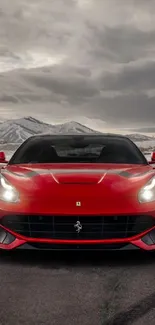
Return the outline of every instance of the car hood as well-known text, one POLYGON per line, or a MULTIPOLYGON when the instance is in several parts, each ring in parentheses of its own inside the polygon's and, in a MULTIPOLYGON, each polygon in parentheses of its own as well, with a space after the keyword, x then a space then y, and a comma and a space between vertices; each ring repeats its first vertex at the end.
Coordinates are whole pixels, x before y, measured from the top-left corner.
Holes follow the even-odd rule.
POLYGON ((95 184, 99 183, 106 177, 116 176, 120 176, 126 179, 141 178, 149 176, 151 174, 155 174, 154 170, 148 165, 119 164, 58 164, 28 164, 24 165, 8 165, 5 169, 2 168, 2 172, 5 176, 15 182, 18 176, 18 182, 21 177, 21 182, 26 178, 30 180, 36 181, 36 178, 49 179, 53 178, 56 183, 65 184, 95 184))
POLYGON ((49 213, 49 209, 55 212, 59 213, 63 207, 67 213, 74 213, 75 205, 77 201, 83 202, 81 212, 86 213, 90 209, 92 213, 101 213, 104 205, 104 213, 121 212, 128 210, 137 209, 137 196, 140 189, 155 173, 153 169, 148 165, 144 166, 138 165, 98 164, 85 164, 43 165, 39 165, 9 165, 1 171, 2 173, 7 179, 20 193, 22 198, 26 204, 32 207, 37 203, 35 211, 44 211, 44 213, 49 213))

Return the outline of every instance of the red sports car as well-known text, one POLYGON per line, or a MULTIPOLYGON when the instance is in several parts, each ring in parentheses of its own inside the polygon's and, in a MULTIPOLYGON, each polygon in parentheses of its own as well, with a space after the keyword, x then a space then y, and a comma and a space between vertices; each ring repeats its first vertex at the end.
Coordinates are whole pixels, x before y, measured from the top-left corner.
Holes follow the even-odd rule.
MULTIPOLYGON (((20 146, 7 164, 1 168, 0 179, 0 248, 6 250, 17 249, 37 249, 68 250, 133 249, 140 248, 146 250, 155 250, 155 171, 135 144, 123 135, 93 135, 40 135, 31 137, 20 146)), ((1 152, 0 159, 4 163, 4 156, 1 152)))

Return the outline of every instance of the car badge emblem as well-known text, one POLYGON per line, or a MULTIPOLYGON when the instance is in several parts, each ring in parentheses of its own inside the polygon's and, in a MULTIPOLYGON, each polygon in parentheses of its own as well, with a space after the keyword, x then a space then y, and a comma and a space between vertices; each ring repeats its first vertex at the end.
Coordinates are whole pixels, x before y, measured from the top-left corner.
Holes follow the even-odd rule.
POLYGON ((81 206, 81 202, 79 201, 77 201, 76 204, 77 207, 81 206))
POLYGON ((77 221, 75 225, 74 223, 74 227, 76 228, 76 232, 78 232, 78 233, 82 230, 82 226, 80 222, 81 221, 77 221))

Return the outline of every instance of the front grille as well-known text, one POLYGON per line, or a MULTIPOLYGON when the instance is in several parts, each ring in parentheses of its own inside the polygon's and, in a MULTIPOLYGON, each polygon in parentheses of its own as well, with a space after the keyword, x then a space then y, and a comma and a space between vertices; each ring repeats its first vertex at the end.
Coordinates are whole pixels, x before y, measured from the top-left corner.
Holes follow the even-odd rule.
POLYGON ((110 239, 114 239, 118 238, 121 239, 133 236, 139 234, 148 229, 155 226, 155 219, 150 216, 143 215, 137 216, 138 215, 132 216, 127 215, 123 216, 56 216, 32 215, 7 215, 0 220, 1 224, 5 227, 15 232, 24 236, 33 238, 56 239, 81 240, 110 239), (82 226, 82 228, 79 233, 76 231, 75 224, 79 221, 82 226))

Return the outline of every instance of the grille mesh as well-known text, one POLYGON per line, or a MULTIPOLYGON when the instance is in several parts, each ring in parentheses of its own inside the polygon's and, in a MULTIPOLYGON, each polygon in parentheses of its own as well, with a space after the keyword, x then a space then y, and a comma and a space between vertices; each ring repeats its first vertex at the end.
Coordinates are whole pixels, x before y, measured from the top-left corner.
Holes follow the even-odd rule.
POLYGON ((144 231, 151 228, 151 227, 155 226, 155 219, 150 216, 142 216, 144 215, 136 216, 131 216, 127 215, 121 216, 59 216, 30 215, 7 215, 0 220, 1 224, 7 228, 19 234, 26 236, 26 237, 48 239, 88 240, 103 239, 118 239, 130 237, 139 234, 144 231), (82 228, 78 234, 77 229, 75 226, 78 220, 82 226, 82 228))

